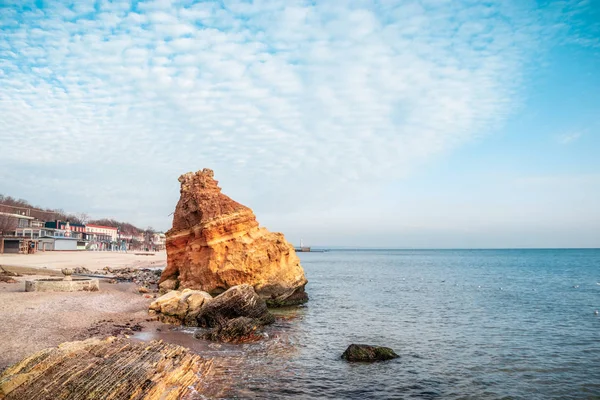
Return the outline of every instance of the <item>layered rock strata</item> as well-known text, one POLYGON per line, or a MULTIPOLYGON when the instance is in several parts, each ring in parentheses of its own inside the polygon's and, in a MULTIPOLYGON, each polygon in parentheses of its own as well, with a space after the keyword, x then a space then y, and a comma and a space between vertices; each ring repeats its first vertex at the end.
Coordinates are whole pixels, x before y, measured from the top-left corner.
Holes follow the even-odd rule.
POLYGON ((257 293, 270 305, 279 306, 303 303, 308 299, 304 289, 307 282, 301 265, 292 245, 285 240, 283 234, 271 232, 259 225, 251 209, 222 194, 212 170, 204 169, 195 173, 184 174, 179 179, 181 185, 180 198, 175 210, 172 229, 167 232, 167 266, 160 279, 160 288, 164 290, 187 288, 201 290, 216 296, 233 286, 244 284, 252 285, 257 293))
POLYGON ((100 399, 172 400, 179 399, 202 390, 203 386, 202 378, 209 374, 212 362, 190 352, 183 347, 156 341, 148 343, 131 341, 127 339, 110 337, 106 339, 89 339, 85 341, 64 343, 55 348, 43 350, 6 369, 0 376, 0 399, 11 400, 34 399, 38 400, 81 399, 100 399))

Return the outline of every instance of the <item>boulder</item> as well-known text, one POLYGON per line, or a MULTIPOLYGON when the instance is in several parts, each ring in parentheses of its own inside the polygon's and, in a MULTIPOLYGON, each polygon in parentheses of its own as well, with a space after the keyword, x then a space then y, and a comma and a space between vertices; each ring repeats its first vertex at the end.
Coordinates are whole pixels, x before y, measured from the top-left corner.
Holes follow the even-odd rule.
POLYGON ((178 289, 178 283, 177 279, 170 278, 172 279, 167 279, 163 281, 158 285, 159 287, 159 292, 162 294, 168 293, 169 291, 178 289))
POLYGON ((136 342, 123 338, 110 337, 103 340, 95 338, 84 341, 64 343, 55 348, 43 350, 19 362, 0 373, 0 399, 11 400, 34 399, 136 399, 141 400, 178 399, 201 395, 203 390, 207 387, 205 379, 210 375, 212 360, 206 360, 183 347, 158 341, 147 342, 136 342))
POLYGON ((262 339, 263 337, 261 330, 262 324, 260 320, 246 317, 239 317, 225 321, 221 326, 220 324, 207 332, 198 331, 194 337, 214 341, 238 343, 243 343, 256 341, 262 339))
POLYGON ((361 344, 351 344, 342 355, 342 358, 348 361, 352 361, 369 362, 390 360, 399 357, 391 348, 361 344))
POLYGON ((198 326, 210 328, 221 327, 225 326, 229 320, 241 317, 246 317, 257 321, 255 322, 261 326, 274 322, 274 317, 268 310, 265 302, 255 291, 251 285, 238 285, 229 289, 202 307, 196 318, 198 326))
POLYGON ((181 291, 171 291, 160 297, 150 304, 149 309, 150 313, 157 315, 158 319, 166 323, 190 325, 191 326, 197 326, 196 317, 200 312, 203 306, 207 303, 212 300, 212 296, 206 292, 188 289, 181 291))
POLYGON ((265 227, 260 227, 251 209, 235 201, 223 194, 210 169, 204 169, 195 173, 184 174, 179 179, 181 185, 179 201, 175 209, 172 228, 166 233, 167 265, 161 276, 159 283, 161 287, 198 289, 216 295, 234 286, 245 284, 252 285, 260 297, 273 305, 285 305, 305 302, 308 298, 304 290, 307 281, 293 246, 285 240, 283 234, 270 232, 265 227))

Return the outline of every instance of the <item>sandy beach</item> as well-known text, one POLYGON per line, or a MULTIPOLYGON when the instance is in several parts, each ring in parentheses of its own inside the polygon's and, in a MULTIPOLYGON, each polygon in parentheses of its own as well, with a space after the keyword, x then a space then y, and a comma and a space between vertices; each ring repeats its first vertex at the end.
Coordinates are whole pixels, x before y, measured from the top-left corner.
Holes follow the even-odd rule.
POLYGON ((99 270, 108 265, 112 268, 133 267, 139 268, 164 266, 166 262, 166 253, 155 253, 151 256, 108 252, 47 252, 30 255, 16 255, 8 254, 0 255, 0 264, 10 271, 23 274, 14 278, 18 283, 8 283, 0 282, 0 335, 3 339, 0 355, 0 370, 17 361, 42 349, 55 346, 64 342, 84 339, 94 336, 129 335, 136 331, 143 329, 152 323, 148 314, 148 306, 154 299, 154 293, 144 295, 139 293, 137 285, 130 283, 110 283, 106 280, 100 280, 100 292, 25 292, 25 280, 62 276, 58 271, 62 268, 85 267, 92 271, 99 270))
POLYGON ((100 270, 105 267, 117 268, 130 267, 135 268, 164 267, 166 264, 166 251, 153 253, 133 252, 125 253, 121 252, 67 251, 54 251, 50 252, 39 252, 35 254, 0 254, 0 266, 17 266, 39 268, 44 268, 58 271, 62 268, 67 268, 84 267, 92 271, 100 270))

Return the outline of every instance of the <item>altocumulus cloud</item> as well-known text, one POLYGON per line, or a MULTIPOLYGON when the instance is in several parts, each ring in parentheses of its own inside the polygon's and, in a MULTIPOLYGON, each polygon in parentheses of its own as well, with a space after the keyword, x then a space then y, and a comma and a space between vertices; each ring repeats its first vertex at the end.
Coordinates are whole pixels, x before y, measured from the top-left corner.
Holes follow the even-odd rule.
POLYGON ((147 2, 97 1, 58 2, 4 1, 0 9, 0 137, 0 179, 5 192, 18 191, 43 204, 138 220, 167 228, 177 194, 177 175, 204 167, 213 167, 230 193, 237 194, 256 208, 284 211, 325 198, 331 203, 362 182, 377 182, 401 177, 433 155, 448 150, 499 125, 520 103, 518 89, 533 49, 545 33, 539 14, 528 1, 280 1, 162 1, 147 2))

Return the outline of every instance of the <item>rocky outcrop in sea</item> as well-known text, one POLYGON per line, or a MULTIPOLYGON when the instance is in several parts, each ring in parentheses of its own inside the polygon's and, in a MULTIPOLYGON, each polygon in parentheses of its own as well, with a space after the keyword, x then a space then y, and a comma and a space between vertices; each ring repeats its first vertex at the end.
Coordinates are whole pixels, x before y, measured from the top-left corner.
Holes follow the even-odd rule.
POLYGON ((172 228, 166 233, 168 262, 159 282, 162 291, 186 288, 208 292, 212 295, 217 295, 234 286, 245 284, 251 285, 259 296, 265 300, 269 306, 280 306, 304 303, 308 298, 304 290, 307 280, 293 247, 281 233, 274 233, 259 225, 251 209, 222 194, 212 170, 204 169, 197 172, 184 174, 179 179, 181 184, 180 197, 174 215, 172 228))

